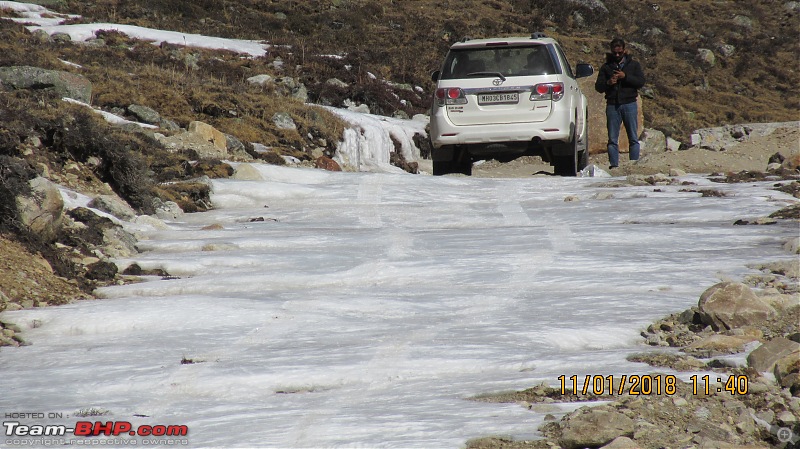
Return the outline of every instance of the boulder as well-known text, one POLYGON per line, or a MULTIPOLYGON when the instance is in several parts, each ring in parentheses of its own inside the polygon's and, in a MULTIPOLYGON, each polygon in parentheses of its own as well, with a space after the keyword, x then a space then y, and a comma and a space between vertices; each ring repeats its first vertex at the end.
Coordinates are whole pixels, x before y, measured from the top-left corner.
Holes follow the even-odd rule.
POLYGON ((775 364, 773 371, 777 382, 784 388, 789 388, 793 394, 800 390, 800 344, 797 345, 793 351, 780 358, 775 364))
POLYGON ((602 447, 602 449, 640 449, 640 445, 627 437, 618 437, 608 444, 602 447))
POLYGON ((680 150, 683 144, 679 141, 670 137, 669 136, 666 140, 666 145, 667 151, 675 152, 680 150))
POLYGON ((61 97, 68 97, 89 104, 92 96, 92 85, 85 77, 70 72, 50 70, 28 66, 11 66, 9 67, 0 67, 0 85, 10 89, 31 89, 52 91, 61 97))
POLYGON ((137 253, 136 244, 136 237, 108 218, 100 215, 88 208, 79 207, 69 211, 68 216, 74 220, 71 225, 66 231, 89 248, 91 252, 99 257, 107 256, 117 258, 129 257, 137 253))
POLYGON ((212 126, 200 121, 194 121, 189 124, 188 131, 199 135, 208 142, 214 145, 219 150, 222 152, 226 152, 227 148, 227 138, 224 133, 221 132, 212 126))
POLYGON ((741 124, 710 128, 704 128, 695 130, 691 137, 692 146, 698 146, 702 148, 714 151, 722 151, 733 147, 741 142, 746 141, 755 137, 761 137, 769 135, 779 129, 790 129, 798 127, 798 122, 775 122, 771 123, 757 123, 741 124))
POLYGON ((273 115, 272 120, 275 125, 278 129, 284 129, 293 130, 297 129, 295 122, 289 114, 285 112, 278 112, 273 115))
POLYGON ((748 365, 759 372, 767 372, 772 371, 778 361, 785 357, 794 354, 796 358, 800 353, 800 343, 798 343, 783 337, 777 337, 760 346, 749 354, 747 358, 748 365))
POLYGON ((58 188, 55 184, 43 177, 37 177, 29 181, 31 189, 30 195, 21 195, 16 198, 19 218, 24 227, 29 229, 46 241, 55 241, 63 225, 63 217, 64 201, 58 188))
POLYGON ((273 77, 267 74, 262 74, 247 78, 247 81, 252 84, 255 84, 263 86, 273 82, 273 77))
POLYGON ((342 171, 341 166, 334 160, 326 156, 322 156, 316 159, 316 167, 329 171, 342 171))
POLYGON ((695 354, 728 354, 737 353, 743 351, 748 343, 759 340, 755 337, 742 335, 743 336, 729 335, 713 334, 694 342, 684 349, 685 352, 695 354))
POLYGON ((609 443, 621 436, 633 436, 635 424, 633 420, 624 414, 614 409, 597 407, 599 408, 583 408, 570 415, 564 425, 559 443, 568 449, 575 449, 589 447, 598 447, 609 443))
POLYGON ((123 200, 115 195, 100 195, 88 203, 88 206, 110 214, 121 220, 129 221, 135 218, 137 214, 134 209, 123 200))
POLYGON ((701 296, 698 304, 701 321, 705 324, 710 325, 716 331, 736 328, 749 325, 757 325, 775 314, 775 310, 758 297, 748 286, 742 283, 730 282, 721 282, 707 289, 701 296))
POLYGON ((651 153, 664 152, 667 150, 666 137, 664 133, 658 130, 648 128, 643 131, 640 143, 642 151, 649 154, 651 153))
POLYGON ((235 169, 234 173, 231 178, 238 180, 251 181, 263 181, 264 179, 260 172, 254 167, 252 165, 243 163, 238 165, 235 169))
POLYGON ((703 48, 699 49, 695 59, 702 66, 707 69, 716 66, 716 57, 712 50, 703 48))
POLYGON ((800 237, 795 237, 783 244, 782 248, 788 252, 795 254, 800 254, 800 237))
POLYGON ((253 157, 248 153, 244 144, 236 137, 232 135, 225 134, 226 138, 227 153, 234 159, 237 160, 241 160, 252 161, 253 157))
POLYGON ((199 158, 211 158, 224 159, 228 157, 227 144, 227 138, 225 134, 217 130, 213 127, 202 122, 196 121, 190 123, 188 131, 171 136, 161 136, 157 139, 169 150, 177 152, 182 151, 194 151, 199 158))
POLYGON ((139 121, 149 124, 158 125, 161 120, 160 114, 156 111, 148 107, 140 105, 133 104, 129 105, 127 109, 129 113, 133 114, 139 121))

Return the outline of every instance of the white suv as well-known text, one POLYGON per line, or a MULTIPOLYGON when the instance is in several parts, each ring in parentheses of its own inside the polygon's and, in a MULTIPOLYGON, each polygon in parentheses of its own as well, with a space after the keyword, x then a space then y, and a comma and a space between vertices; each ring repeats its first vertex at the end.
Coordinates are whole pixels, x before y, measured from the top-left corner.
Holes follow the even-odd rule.
POLYGON ((431 112, 430 132, 434 175, 453 173, 471 174, 473 161, 491 158, 508 161, 524 155, 538 155, 553 166, 556 175, 574 176, 588 164, 588 145, 587 100, 578 85, 577 78, 589 76, 595 71, 590 64, 578 64, 574 73, 557 41, 538 32, 528 37, 518 37, 466 40, 452 45, 441 69, 433 72, 432 79, 438 83, 431 112))

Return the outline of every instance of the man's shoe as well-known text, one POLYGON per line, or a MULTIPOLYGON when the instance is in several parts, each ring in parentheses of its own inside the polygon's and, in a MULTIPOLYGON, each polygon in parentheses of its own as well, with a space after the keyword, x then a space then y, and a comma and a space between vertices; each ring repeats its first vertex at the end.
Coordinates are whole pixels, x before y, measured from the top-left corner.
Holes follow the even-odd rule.
POLYGON ((618 167, 617 165, 611 165, 610 167, 609 165, 609 169, 619 168, 618 167))

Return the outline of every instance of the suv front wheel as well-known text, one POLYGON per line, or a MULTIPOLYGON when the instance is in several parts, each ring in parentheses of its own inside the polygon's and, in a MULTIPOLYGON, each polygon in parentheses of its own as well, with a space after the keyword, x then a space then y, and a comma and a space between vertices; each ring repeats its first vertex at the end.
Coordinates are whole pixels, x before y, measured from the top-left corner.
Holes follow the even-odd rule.
POLYGON ((470 154, 465 149, 454 146, 443 146, 440 150, 434 149, 434 152, 448 153, 452 152, 452 159, 446 160, 437 160, 438 158, 434 156, 433 165, 433 176, 439 176, 454 173, 458 173, 471 176, 472 172, 472 159, 470 154))

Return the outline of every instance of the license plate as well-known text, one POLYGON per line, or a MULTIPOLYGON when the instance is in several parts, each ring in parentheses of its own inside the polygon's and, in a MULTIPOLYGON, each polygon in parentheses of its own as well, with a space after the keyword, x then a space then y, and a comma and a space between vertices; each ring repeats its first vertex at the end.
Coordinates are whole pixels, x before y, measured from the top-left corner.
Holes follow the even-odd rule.
POLYGON ((518 103, 519 99, 519 94, 516 92, 511 92, 509 93, 479 94, 478 97, 478 103, 482 105, 493 104, 514 104, 518 103))

